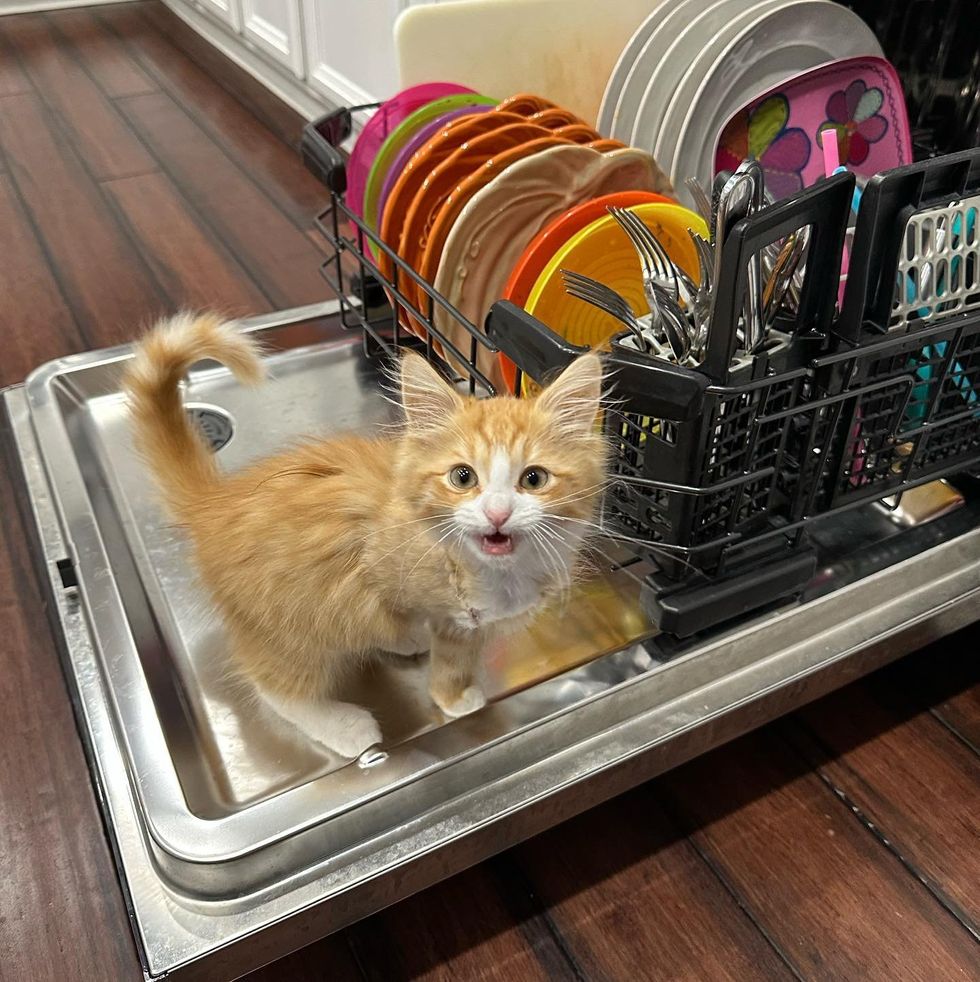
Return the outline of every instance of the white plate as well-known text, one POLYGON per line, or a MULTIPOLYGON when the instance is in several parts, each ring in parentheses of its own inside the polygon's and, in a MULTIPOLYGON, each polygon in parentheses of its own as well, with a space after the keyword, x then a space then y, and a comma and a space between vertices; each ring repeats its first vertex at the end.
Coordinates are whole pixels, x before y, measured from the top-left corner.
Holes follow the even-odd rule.
POLYGON ((634 137, 645 124, 644 134, 653 134, 653 141, 647 148, 652 152, 663 153, 666 159, 664 165, 669 170, 673 162, 678 132, 674 131, 668 139, 666 123, 682 107, 686 107, 684 117, 697 109, 695 104, 683 102, 681 91, 696 72, 712 68, 734 39, 746 28, 756 23, 772 10, 792 4, 795 0, 720 0, 692 21, 688 31, 691 57, 685 57, 683 53, 668 52, 668 59, 672 59, 674 67, 670 70, 660 69, 650 83, 651 89, 645 97, 635 125, 634 137))
POLYGON ((754 98, 795 74, 831 61, 860 56, 884 56, 874 34, 860 17, 831 0, 803 0, 773 11, 734 38, 712 65, 693 64, 685 81, 686 102, 678 101, 675 118, 680 120, 671 170, 671 176, 679 193, 684 191, 683 180, 691 175, 709 183, 713 179, 715 147, 722 128, 734 114, 754 98))
POLYGON ((620 55, 606 84, 596 123, 596 129, 602 136, 611 137, 613 124, 617 103, 624 86, 643 47, 650 36, 661 22, 664 15, 660 9, 670 0, 651 0, 653 5, 650 12, 630 39, 620 55))
POLYGON ((637 110, 629 143, 652 151, 661 139, 662 124, 667 110, 678 84, 693 63, 699 59, 706 45, 710 47, 729 35, 733 21, 737 20, 750 8, 754 9, 763 3, 787 3, 793 0, 711 0, 707 3, 691 3, 679 8, 687 24, 676 35, 648 80, 641 102, 637 110))
POLYGON ((717 0, 677 0, 658 22, 647 38, 628 73, 615 107, 610 127, 611 137, 628 144, 631 140, 635 119, 651 76, 661 64, 666 53, 675 39, 685 28, 693 16, 717 0))

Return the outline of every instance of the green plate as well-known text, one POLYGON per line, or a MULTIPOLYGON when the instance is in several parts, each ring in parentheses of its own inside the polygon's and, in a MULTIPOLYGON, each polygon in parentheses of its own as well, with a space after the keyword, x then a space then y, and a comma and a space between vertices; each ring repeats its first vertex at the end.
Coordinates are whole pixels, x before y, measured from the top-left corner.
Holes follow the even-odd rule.
POLYGON ((380 148, 370 169, 365 186, 363 215, 367 226, 376 232, 379 227, 378 205, 386 174, 401 149, 418 130, 439 116, 466 105, 496 105, 498 100, 472 93, 464 93, 441 98, 426 104, 405 118, 387 137, 380 148))

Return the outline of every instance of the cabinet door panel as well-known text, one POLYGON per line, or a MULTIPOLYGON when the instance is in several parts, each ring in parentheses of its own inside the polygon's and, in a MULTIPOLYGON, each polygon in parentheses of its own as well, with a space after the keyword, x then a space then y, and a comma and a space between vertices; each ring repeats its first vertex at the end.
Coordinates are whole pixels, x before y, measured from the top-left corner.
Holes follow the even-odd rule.
POLYGON ((242 28, 244 35, 258 47, 288 67, 299 77, 304 76, 303 37, 299 0, 242 0, 242 28))
POLYGON ((240 8, 241 0, 200 0, 201 6, 211 13, 230 25, 236 31, 241 29, 241 12, 240 8))
POLYGON ((406 0, 374 0, 354 4, 347 0, 303 0, 303 8, 309 83, 332 101, 350 104, 387 98, 397 91, 397 72, 392 27, 398 14, 407 4, 406 0))

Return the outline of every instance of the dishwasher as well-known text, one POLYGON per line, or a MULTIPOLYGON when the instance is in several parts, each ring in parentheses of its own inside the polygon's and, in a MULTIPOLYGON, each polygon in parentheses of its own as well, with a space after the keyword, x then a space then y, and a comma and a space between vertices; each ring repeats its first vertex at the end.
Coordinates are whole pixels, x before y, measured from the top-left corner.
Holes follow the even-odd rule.
MULTIPOLYGON (((595 576, 578 586, 567 608, 546 611, 528 630, 494 649, 489 659, 486 710, 449 721, 428 700, 424 664, 411 660, 375 669, 362 701, 384 721, 385 745, 350 764, 285 732, 220 670, 224 631, 195 580, 186 544, 157 506, 132 441, 120 380, 129 346, 59 358, 3 393, 7 436, 23 476, 22 511, 32 530, 82 738, 147 977, 231 979, 324 936, 980 618, 980 404, 970 379, 980 379, 980 150, 936 155, 936 145, 917 162, 868 184, 854 234, 846 296, 837 312, 837 284, 853 180, 834 176, 735 225, 720 281, 729 330, 713 332, 704 371, 664 365, 614 340, 606 357, 615 379, 616 410, 604 414, 618 481, 606 494, 595 576), (808 264, 797 315, 756 356, 732 360, 731 345, 751 257, 773 239, 807 225, 821 261, 808 264), (955 240, 962 269, 942 300, 894 288, 930 261, 923 244, 940 227, 955 240)), ((311 432, 378 427, 394 418, 382 388, 385 364, 405 346, 436 358, 449 342, 433 315, 454 318, 468 344, 452 347, 456 382, 472 394, 492 393, 479 352, 504 353, 516 365, 516 386, 545 381, 579 350, 513 304, 495 303, 484 325, 471 324, 389 249, 394 273, 385 277, 376 259, 385 246, 345 204, 344 142, 356 113, 342 108, 306 126, 302 151, 330 201, 317 222, 329 250, 322 270, 334 299, 241 322, 267 349, 272 382, 245 390, 220 366, 204 363, 190 373, 184 400, 226 468, 235 469, 311 432), (410 307, 421 330, 410 335, 396 316, 408 280, 423 302, 410 307)))

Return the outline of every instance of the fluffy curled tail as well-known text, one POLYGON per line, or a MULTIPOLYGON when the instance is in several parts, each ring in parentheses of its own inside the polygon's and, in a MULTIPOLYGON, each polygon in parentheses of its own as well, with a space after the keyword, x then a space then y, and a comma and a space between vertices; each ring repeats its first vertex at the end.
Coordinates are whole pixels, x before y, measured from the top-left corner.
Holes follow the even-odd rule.
POLYGON ((138 447, 146 456, 174 516, 180 520, 186 509, 218 485, 220 474, 202 436, 192 424, 183 408, 179 384, 190 367, 201 359, 213 359, 227 366, 241 383, 253 385, 263 380, 264 370, 256 341, 214 315, 181 313, 157 324, 137 346, 135 356, 126 371, 122 385, 129 394, 138 447))

